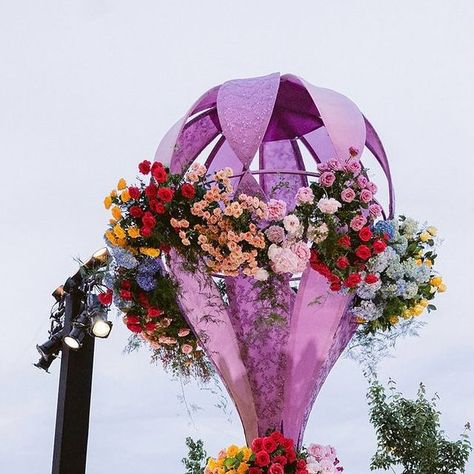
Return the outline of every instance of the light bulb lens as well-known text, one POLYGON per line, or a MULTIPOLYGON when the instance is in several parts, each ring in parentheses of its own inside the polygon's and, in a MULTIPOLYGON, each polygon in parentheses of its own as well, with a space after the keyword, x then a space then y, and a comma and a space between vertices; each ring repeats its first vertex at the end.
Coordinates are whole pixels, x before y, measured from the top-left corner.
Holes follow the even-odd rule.
POLYGON ((72 349, 75 350, 79 349, 81 345, 79 341, 74 338, 70 336, 66 336, 65 338, 64 336, 64 341, 67 346, 72 349))
POLYGON ((102 319, 98 319, 93 325, 92 327, 92 331, 93 335, 100 338, 104 338, 108 336, 111 330, 111 323, 102 319))

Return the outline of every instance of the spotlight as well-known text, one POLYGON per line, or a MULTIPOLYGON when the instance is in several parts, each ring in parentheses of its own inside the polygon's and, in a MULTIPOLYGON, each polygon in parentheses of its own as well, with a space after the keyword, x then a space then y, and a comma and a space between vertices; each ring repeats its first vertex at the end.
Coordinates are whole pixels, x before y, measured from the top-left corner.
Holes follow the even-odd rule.
POLYGON ((86 262, 85 262, 84 266, 88 268, 99 268, 105 265, 109 259, 110 254, 109 253, 107 249, 108 248, 101 248, 92 255, 90 259, 86 262))
POLYGON ((34 365, 39 368, 44 370, 49 373, 49 368, 61 349, 62 326, 57 326, 51 334, 50 339, 41 345, 37 345, 36 347, 38 351, 41 356, 38 362, 34 365))
POLYGON ((89 319, 89 315, 85 309, 73 323, 73 327, 71 331, 68 335, 63 338, 64 343, 70 348, 74 350, 78 350, 82 345, 82 343, 86 335, 86 330, 88 325, 89 319))
POLYGON ((113 325, 112 322, 108 321, 105 313, 99 312, 92 317, 92 323, 91 328, 92 334, 96 337, 103 338, 107 338, 111 331, 113 325))
POLYGON ((42 356, 37 363, 33 364, 36 367, 46 371, 48 374, 49 372, 49 368, 56 357, 56 355, 52 355, 47 357, 46 358, 42 356))

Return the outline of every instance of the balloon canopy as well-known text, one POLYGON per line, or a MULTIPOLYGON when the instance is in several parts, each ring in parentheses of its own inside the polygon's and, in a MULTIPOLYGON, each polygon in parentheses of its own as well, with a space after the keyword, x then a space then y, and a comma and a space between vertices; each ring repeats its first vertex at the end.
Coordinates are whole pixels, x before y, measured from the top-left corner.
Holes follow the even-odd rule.
MULTIPOLYGON (((311 408, 329 372, 355 332, 356 325, 350 313, 351 296, 329 291, 326 279, 308 267, 299 278, 280 278, 264 296, 254 279, 243 276, 225 277, 226 297, 224 302, 212 276, 203 267, 190 272, 183 267, 180 255, 171 253, 170 268, 180 287, 179 304, 235 403, 243 424, 247 440, 263 435, 270 429, 281 429, 284 434, 300 443, 311 408)), ((392 218, 394 209, 394 195, 387 158, 377 133, 353 102, 337 92, 313 86, 297 76, 274 74, 263 77, 229 81, 206 92, 162 139, 154 159, 168 165, 173 173, 185 172, 196 159, 200 159, 211 172, 230 166, 234 172, 234 192, 285 200, 290 211, 294 206, 295 192, 314 175, 315 165, 332 159, 346 160, 350 155, 361 155, 365 146, 371 151, 382 168, 388 181, 389 201, 388 214, 392 218), (306 149, 313 162, 307 164, 302 151, 306 149)))

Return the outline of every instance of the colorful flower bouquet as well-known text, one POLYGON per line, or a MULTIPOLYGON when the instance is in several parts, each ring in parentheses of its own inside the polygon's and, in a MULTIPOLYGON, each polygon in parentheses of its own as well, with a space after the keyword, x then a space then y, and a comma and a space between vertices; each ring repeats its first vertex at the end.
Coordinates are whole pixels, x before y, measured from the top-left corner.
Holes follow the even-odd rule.
POLYGON ((298 451, 292 439, 286 438, 276 430, 267 436, 254 439, 250 447, 240 447, 232 445, 220 452, 217 458, 209 458, 204 474, 334 474, 344 471, 337 458, 335 449, 330 446, 324 446, 312 443, 307 449, 303 448, 298 451))
POLYGON ((382 220, 382 208, 375 200, 377 189, 358 159, 356 151, 351 150, 351 155, 345 162, 334 160, 318 165, 318 178, 309 186, 297 190, 292 210, 284 201, 276 199, 263 200, 263 196, 233 195, 233 171, 228 167, 209 176, 204 166, 195 162, 184 176, 170 173, 161 163, 141 162, 138 169, 149 181, 140 178, 136 186, 127 186, 123 178, 103 203, 111 212, 110 228, 104 233, 114 261, 109 277, 109 290, 100 297, 105 304, 113 302, 125 313, 124 322, 130 330, 151 345, 157 358, 177 373, 207 378, 211 371, 196 338, 177 305, 178 287, 166 271, 168 253, 172 250, 183 257, 189 270, 202 262, 216 278, 243 274, 254 278, 256 286, 271 286, 276 277, 300 275, 308 265, 327 279, 330 291, 353 294, 352 313, 365 331, 388 330, 402 318, 411 318, 436 308, 430 303, 436 293, 446 290, 442 280, 433 270, 436 228, 421 227, 411 219, 382 220))

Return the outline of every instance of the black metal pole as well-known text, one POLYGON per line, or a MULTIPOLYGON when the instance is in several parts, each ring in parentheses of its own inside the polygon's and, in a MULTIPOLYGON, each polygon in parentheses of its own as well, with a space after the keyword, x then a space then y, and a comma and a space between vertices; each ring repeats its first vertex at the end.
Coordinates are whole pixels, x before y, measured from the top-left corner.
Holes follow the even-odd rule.
MULTIPOLYGON (((79 351, 72 350, 63 342, 59 386, 52 470, 52 474, 86 474, 86 463, 92 381, 94 346, 94 338, 87 334, 79 351)), ((81 299, 78 291, 74 290, 66 296, 64 324, 66 335, 71 328, 73 319, 77 316, 80 310, 81 299)))

